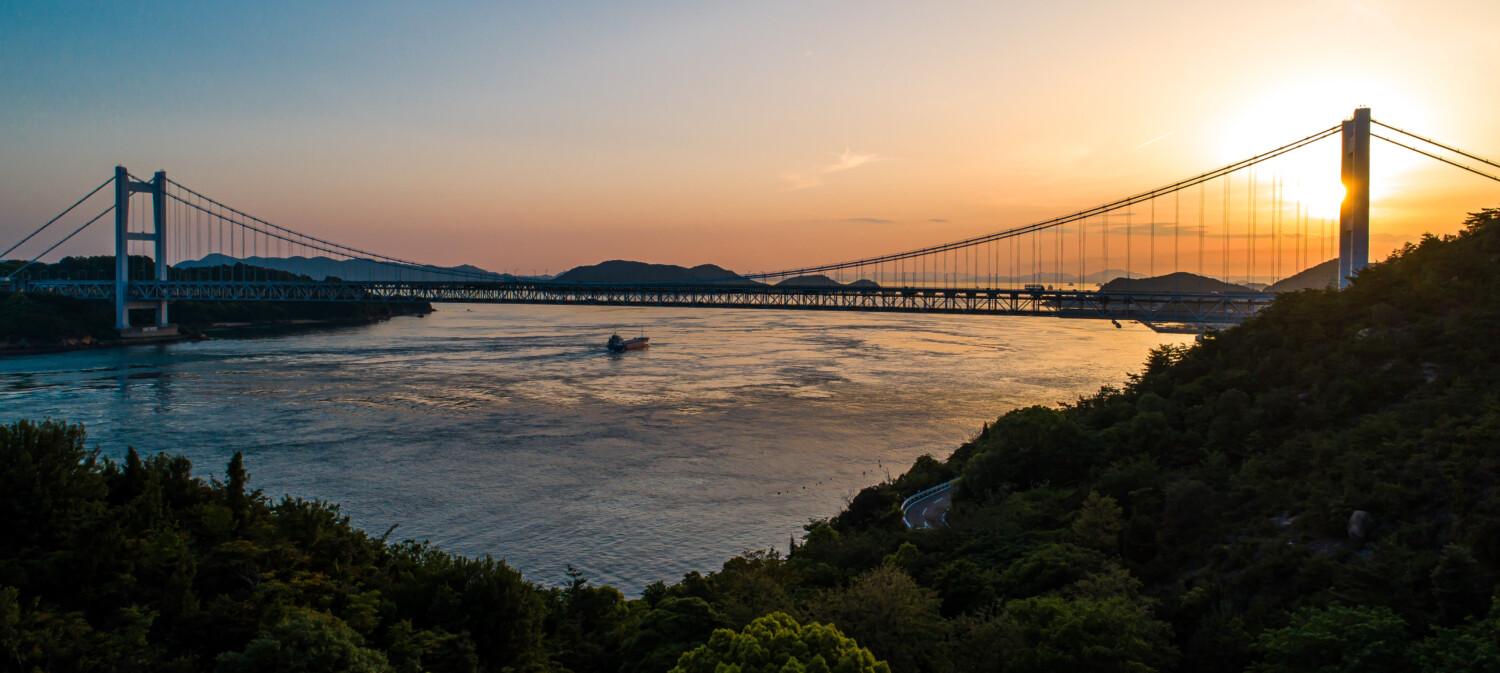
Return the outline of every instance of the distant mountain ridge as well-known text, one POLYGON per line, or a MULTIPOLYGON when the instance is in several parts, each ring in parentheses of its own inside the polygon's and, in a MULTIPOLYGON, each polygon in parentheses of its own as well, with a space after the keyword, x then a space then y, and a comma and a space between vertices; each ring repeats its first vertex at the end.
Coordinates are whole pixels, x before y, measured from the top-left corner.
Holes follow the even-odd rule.
POLYGON ((1335 286, 1338 272, 1338 258, 1334 258, 1307 269, 1275 283, 1269 286, 1267 291, 1276 292, 1284 292, 1308 289, 1325 289, 1335 286))
POLYGON ((1253 292, 1251 288, 1243 285, 1227 283, 1211 278, 1187 272, 1175 272, 1166 275, 1141 278, 1115 278, 1101 285, 1100 292, 1183 293, 1195 294, 1241 292, 1253 292))
POLYGON ((875 282, 867 279, 861 279, 846 283, 841 283, 825 275, 818 274, 792 277, 774 284, 779 287, 838 287, 876 289, 882 286, 875 282))
POLYGON ((730 285, 764 285, 758 282, 742 278, 736 272, 711 264, 703 264, 689 268, 676 265, 647 263, 623 260, 609 260, 593 265, 578 266, 558 275, 553 280, 560 282, 583 283, 645 283, 700 282, 730 285))
POLYGON ((451 267, 428 266, 415 269, 399 269, 391 265, 367 259, 338 260, 322 256, 314 257, 258 257, 237 258, 217 253, 212 253, 200 259, 181 262, 173 266, 181 269, 228 266, 239 264, 279 270, 307 276, 319 281, 331 277, 354 281, 391 279, 396 277, 434 280, 455 279, 454 272, 472 277, 496 280, 537 279, 535 277, 519 277, 509 274, 492 272, 472 265, 462 265, 451 267), (413 278, 422 275, 425 269, 432 274, 430 278, 413 278))

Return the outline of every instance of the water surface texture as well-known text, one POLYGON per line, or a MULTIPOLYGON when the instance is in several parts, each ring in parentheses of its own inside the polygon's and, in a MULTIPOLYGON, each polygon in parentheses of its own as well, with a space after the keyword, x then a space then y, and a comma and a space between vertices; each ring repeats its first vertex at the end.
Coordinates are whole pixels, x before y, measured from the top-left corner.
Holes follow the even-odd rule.
POLYGON ((289 333, 245 332, 206 342, 0 359, 0 421, 49 416, 86 424, 92 441, 116 458, 128 447, 188 455, 200 474, 220 474, 233 451, 244 451, 254 488, 339 502, 355 524, 377 534, 398 523, 394 538, 428 539, 450 552, 502 556, 536 582, 557 584, 568 563, 633 595, 653 580, 674 581, 690 570, 710 571, 737 552, 785 545, 809 518, 831 516, 860 488, 898 474, 923 452, 943 457, 987 421, 1016 406, 1072 400, 1138 371, 1152 345, 1189 342, 1191 337, 1156 334, 1139 325, 1053 318, 588 307, 443 305, 431 316, 398 318, 381 324, 289 333), (616 327, 624 336, 649 335, 650 350, 610 355, 602 345, 616 327))

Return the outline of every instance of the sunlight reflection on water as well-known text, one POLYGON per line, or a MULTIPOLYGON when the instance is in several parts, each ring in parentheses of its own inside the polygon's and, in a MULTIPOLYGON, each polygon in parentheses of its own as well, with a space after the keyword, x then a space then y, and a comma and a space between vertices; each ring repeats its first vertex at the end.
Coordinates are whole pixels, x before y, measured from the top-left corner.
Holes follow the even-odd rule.
POLYGON ((1073 399, 1139 370, 1149 347, 1192 337, 1156 334, 1137 324, 1118 330, 1105 321, 929 315, 576 307, 443 305, 431 316, 294 334, 246 332, 207 342, 0 359, 0 421, 48 416, 82 422, 108 455, 120 456, 127 445, 188 455, 202 475, 218 472, 235 450, 242 450, 259 489, 339 502, 355 523, 377 534, 398 522, 397 538, 429 539, 450 552, 502 556, 537 582, 559 584, 566 562, 633 595, 652 580, 677 580, 686 570, 712 570, 734 553, 785 544, 809 518, 833 515, 857 489, 898 473, 924 452, 944 457, 983 423, 1014 407, 1073 399), (616 325, 645 326, 651 349, 610 355, 602 345, 616 325))

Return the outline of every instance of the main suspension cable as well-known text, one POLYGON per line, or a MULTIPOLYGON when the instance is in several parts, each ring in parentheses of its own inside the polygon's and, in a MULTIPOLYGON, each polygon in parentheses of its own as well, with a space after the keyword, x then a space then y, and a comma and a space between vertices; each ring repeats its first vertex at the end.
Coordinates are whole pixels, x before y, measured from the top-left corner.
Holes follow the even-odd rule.
POLYGON ((20 267, 10 274, 11 277, 18 275, 21 271, 35 263, 35 262, 61 245, 107 214, 114 210, 115 206, 112 204, 102 212, 44 251, 20 267))
POLYGON ((1461 155, 1476 161, 1487 164, 1500 169, 1500 164, 1478 156, 1439 142, 1372 119, 1372 122, 1386 128, 1461 155))
POLYGON ((1373 133, 1370 133, 1371 136, 1434 159, 1473 173, 1496 181, 1500 181, 1500 177, 1488 174, 1473 168, 1448 159, 1373 133))
POLYGON ((361 250, 309 236, 272 224, 261 219, 225 205, 173 182, 173 185, 194 196, 221 209, 258 223, 274 231, 264 229, 214 213, 197 204, 186 201, 169 192, 168 197, 191 208, 199 210, 219 219, 245 229, 323 252, 352 256, 362 256, 371 262, 397 268, 407 268, 437 275, 445 275, 471 279, 498 280, 501 274, 484 274, 443 268, 361 250), (297 238, 314 241, 321 245, 296 240, 297 238))
POLYGON ((81 199, 42 226, 2 253, 0 253, 0 259, 7 255, 63 217, 87 200, 106 186, 110 184, 114 181, 114 177, 112 176, 81 199))
MULTIPOLYGON (((392 265, 409 267, 433 274, 495 280, 502 275, 493 273, 483 274, 447 269, 362 250, 304 234, 274 224, 224 204, 169 179, 169 182, 179 189, 221 209, 280 232, 303 239, 319 243, 330 248, 322 248, 309 244, 304 244, 308 247, 332 253, 366 257, 373 261, 382 260, 392 265)), ((295 243, 295 241, 267 230, 263 230, 244 222, 236 222, 239 226, 295 243)), ((198 207, 193 204, 187 204, 192 207, 198 207)))
POLYGON ((847 262, 774 272, 742 275, 735 278, 753 279, 821 273, 866 264, 931 255, 959 248, 1022 235, 1076 221, 1094 215, 1105 213, 1179 191, 1266 161, 1324 139, 1340 132, 1341 127, 1335 126, 1275 149, 1229 165, 1159 188, 1061 217, 986 235, 929 247, 847 262))

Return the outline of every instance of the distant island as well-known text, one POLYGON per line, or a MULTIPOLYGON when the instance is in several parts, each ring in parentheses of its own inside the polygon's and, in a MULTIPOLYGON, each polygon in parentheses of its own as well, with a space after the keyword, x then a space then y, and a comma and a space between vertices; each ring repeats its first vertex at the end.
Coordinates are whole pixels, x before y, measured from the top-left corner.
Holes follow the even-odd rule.
POLYGON ((881 287, 878 283, 867 279, 856 280, 848 283, 841 283, 824 275, 816 274, 793 277, 780 281, 774 284, 779 287, 794 287, 827 288, 840 287, 853 288, 877 289, 881 287))
POLYGON ((691 268, 668 264, 659 264, 622 260, 611 260, 600 263, 575 267, 551 279, 558 282, 581 283, 707 283, 716 284, 758 286, 762 283, 742 278, 739 273, 711 264, 702 264, 691 268))
POLYGON ((1099 290, 1103 292, 1175 293, 1204 294, 1210 293, 1253 292, 1251 288, 1243 285, 1227 283, 1211 278, 1187 272, 1176 272, 1160 276, 1137 278, 1115 278, 1103 284, 1099 290))
MULTIPOLYGON (((576 267, 553 278, 556 282, 585 283, 698 283, 765 287, 767 283, 747 279, 734 271, 712 264, 704 264, 692 267, 621 260, 610 260, 597 264, 576 267)), ((779 287, 798 287, 821 288, 839 287, 860 288, 880 288, 879 284, 867 279, 856 280, 849 283, 841 283, 825 275, 815 274, 787 278, 773 284, 779 287)))

